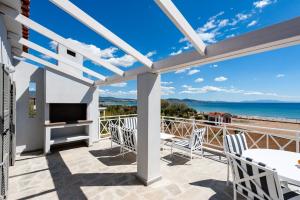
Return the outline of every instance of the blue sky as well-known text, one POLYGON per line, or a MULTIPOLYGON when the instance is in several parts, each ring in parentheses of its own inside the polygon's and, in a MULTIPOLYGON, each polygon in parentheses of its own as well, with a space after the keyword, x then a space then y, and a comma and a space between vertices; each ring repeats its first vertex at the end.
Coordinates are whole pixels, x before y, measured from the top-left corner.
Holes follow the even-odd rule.
MULTIPOLYGON (((266 99, 271 99, 300 102, 300 62, 299 57, 300 45, 264 53, 202 66, 195 66, 189 69, 162 74, 162 98, 189 98, 214 101, 218 100, 231 101, 236 101, 266 99)), ((193 50, 193 48, 159 8, 153 0, 130 0, 126 1, 114 0, 104 1, 84 0, 70 0, 75 4, 92 16, 113 32, 152 60, 155 61, 187 51, 193 50)), ((175 0, 173 1, 207 45, 232 37, 239 35, 299 16, 300 12, 300 0, 203 0, 199 1, 191 0, 175 0)), ((48 1, 32 0, 31 5, 31 18, 36 21, 66 38, 68 38, 74 42, 79 42, 90 51, 124 70, 129 70, 142 65, 107 41, 58 8, 48 1)), ((136 80, 99 88, 102 96, 108 96, 132 98, 136 98, 136 80)), ((55 49, 55 43, 33 31, 30 31, 30 40, 50 49, 55 49)), ((96 71, 108 76, 113 74, 87 60, 83 64, 96 71)), ((54 61, 33 51, 31 53, 53 62, 54 61)))

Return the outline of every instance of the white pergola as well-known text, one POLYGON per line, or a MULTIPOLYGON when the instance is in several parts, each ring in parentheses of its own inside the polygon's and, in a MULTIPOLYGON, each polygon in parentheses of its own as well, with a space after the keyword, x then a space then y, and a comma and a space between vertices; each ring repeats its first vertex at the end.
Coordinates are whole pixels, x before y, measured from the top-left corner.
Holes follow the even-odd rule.
POLYGON ((15 33, 9 33, 8 36, 13 46, 13 53, 17 58, 22 57, 41 64, 45 66, 75 77, 88 83, 92 86, 103 86, 133 79, 137 79, 138 119, 138 143, 137 166, 137 175, 145 184, 149 184, 161 178, 160 169, 160 82, 160 74, 171 71, 187 68, 193 66, 198 66, 266 51, 299 44, 300 42, 300 17, 283 22, 258 30, 213 44, 207 46, 198 36, 196 32, 172 2, 171 0, 154 0, 157 4, 189 41, 194 46, 195 50, 166 58, 156 62, 153 62, 144 55, 113 33, 97 21, 68 0, 48 0, 101 36, 106 39, 143 64, 143 66, 132 70, 124 71, 95 55, 88 52, 81 46, 73 43, 61 36, 23 15, 6 5, 0 3, 0 12, 11 19, 29 28, 79 54, 114 73, 115 75, 107 77, 78 64, 60 55, 28 40, 15 33), (68 65, 75 69, 84 72, 97 79, 93 81, 63 67, 59 67, 47 61, 25 52, 20 49, 20 45, 28 46, 27 47, 68 65))

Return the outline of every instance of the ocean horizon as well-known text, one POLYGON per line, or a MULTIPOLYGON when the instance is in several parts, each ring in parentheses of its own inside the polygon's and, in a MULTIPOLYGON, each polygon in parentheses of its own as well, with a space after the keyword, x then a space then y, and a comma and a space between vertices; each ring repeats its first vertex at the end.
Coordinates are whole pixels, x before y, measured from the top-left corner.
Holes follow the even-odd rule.
MULTIPOLYGON (((254 102, 256 103, 248 102, 185 102, 189 107, 193 108, 199 112, 226 112, 230 113, 234 115, 249 116, 265 117, 272 118, 278 118, 295 119, 300 120, 300 103, 260 103, 254 102)), ((106 102, 101 102, 101 104, 106 105, 119 105, 136 106, 136 101, 108 101, 106 102)))

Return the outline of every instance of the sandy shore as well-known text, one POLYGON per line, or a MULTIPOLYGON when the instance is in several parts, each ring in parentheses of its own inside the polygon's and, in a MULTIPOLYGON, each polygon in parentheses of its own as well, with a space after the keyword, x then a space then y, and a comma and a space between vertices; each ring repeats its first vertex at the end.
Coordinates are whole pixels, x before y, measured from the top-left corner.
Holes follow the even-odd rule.
POLYGON ((270 133, 278 134, 282 134, 295 135, 297 131, 300 135, 300 123, 296 123, 280 121, 258 120, 260 119, 246 119, 236 118, 232 118, 232 123, 235 124, 240 124, 254 126, 264 127, 280 129, 285 129, 294 130, 296 131, 279 131, 275 130, 261 129, 252 128, 250 129, 255 129, 261 131, 266 131, 270 133))

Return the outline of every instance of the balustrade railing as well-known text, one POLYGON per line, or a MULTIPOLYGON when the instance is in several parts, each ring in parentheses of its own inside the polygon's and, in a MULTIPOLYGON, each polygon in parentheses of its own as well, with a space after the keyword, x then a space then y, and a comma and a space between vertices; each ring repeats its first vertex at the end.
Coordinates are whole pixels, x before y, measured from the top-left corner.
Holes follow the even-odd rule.
MULTIPOLYGON (((167 133, 174 135, 179 138, 187 138, 192 134, 193 128, 197 128, 206 127, 206 131, 204 139, 204 145, 208 148, 214 150, 223 151, 223 139, 225 134, 245 133, 249 149, 250 148, 260 148, 275 149, 291 151, 295 152, 299 152, 300 150, 299 144, 300 130, 296 130, 277 128, 265 127, 242 124, 211 122, 212 121, 190 119, 173 117, 165 116, 161 116, 161 131, 167 133)), ((125 118, 137 116, 136 113, 132 115, 122 115, 103 117, 99 118, 99 124, 100 136, 109 135, 108 127, 110 123, 114 123, 123 126, 125 118)))

